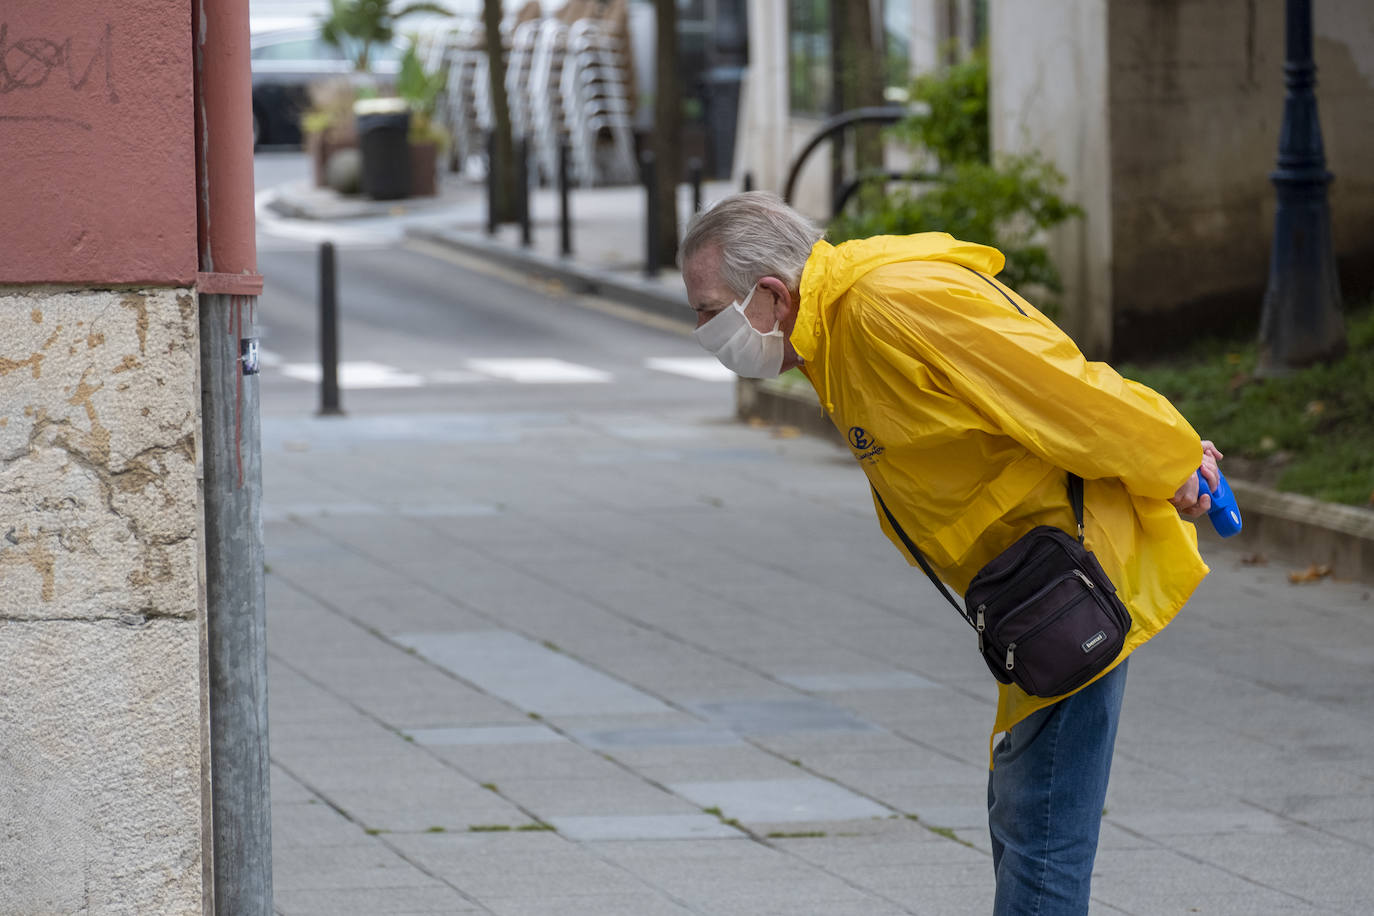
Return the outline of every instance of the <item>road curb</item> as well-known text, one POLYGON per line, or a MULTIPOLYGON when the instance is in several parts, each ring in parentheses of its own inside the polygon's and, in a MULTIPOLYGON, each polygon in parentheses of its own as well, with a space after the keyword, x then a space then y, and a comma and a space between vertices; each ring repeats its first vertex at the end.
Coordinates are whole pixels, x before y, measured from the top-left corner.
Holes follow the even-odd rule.
MULTIPOLYGON (((1257 484, 1228 478, 1244 516, 1244 531, 1230 541, 1243 550, 1262 555, 1270 555, 1301 567, 1328 567, 1334 577, 1374 584, 1374 511, 1326 502, 1299 495, 1279 492, 1257 484)), ((737 384, 736 407, 738 418, 795 427, 804 432, 841 442, 838 432, 820 408, 814 392, 807 388, 785 388, 769 383, 741 378, 737 384)), ((1205 523, 1197 529, 1204 540, 1220 540, 1205 523)))
POLYGON ((534 250, 517 248, 478 232, 432 227, 410 227, 405 233, 409 237, 448 247, 544 279, 558 281, 573 291, 601 296, 691 325, 686 295, 647 278, 587 266, 562 257, 552 256, 534 250))

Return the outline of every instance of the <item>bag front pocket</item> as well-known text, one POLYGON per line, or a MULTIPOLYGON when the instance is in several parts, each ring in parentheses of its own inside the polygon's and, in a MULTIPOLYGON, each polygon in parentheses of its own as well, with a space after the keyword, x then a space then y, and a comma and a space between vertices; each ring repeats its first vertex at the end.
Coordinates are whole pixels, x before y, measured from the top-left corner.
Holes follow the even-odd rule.
POLYGON ((1082 571, 1076 569, 1058 576, 1026 600, 991 622, 983 650, 988 666, 1003 683, 1014 681, 1031 695, 1046 697, 1057 696, 1079 687, 1114 659, 1121 649, 1130 626, 1129 616, 1082 571))

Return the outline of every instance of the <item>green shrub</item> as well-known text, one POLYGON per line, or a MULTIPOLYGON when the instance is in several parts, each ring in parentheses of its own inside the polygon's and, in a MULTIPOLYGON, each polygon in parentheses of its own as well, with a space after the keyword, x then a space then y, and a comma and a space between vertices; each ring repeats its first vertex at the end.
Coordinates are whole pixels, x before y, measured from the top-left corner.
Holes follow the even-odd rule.
POLYGON ((1203 437, 1213 439, 1242 477, 1324 500, 1363 506, 1374 506, 1374 411, 1374 301, 1346 311, 1349 349, 1339 361, 1300 369, 1281 377, 1256 379, 1257 344, 1253 341, 1204 340, 1166 362, 1150 365, 1122 365, 1122 374, 1148 385, 1170 399, 1203 437))
POLYGON ((893 128, 891 133, 913 146, 929 151, 940 163, 947 164, 990 161, 990 148, 988 89, 988 60, 985 48, 975 50, 962 61, 939 71, 923 74, 913 81, 909 98, 925 104, 928 112, 910 117, 893 128))
POLYGON ((418 55, 415 41, 412 39, 403 56, 396 83, 396 94, 409 104, 412 114, 409 139, 411 143, 433 142, 442 146, 448 140, 447 133, 436 126, 433 120, 439 95, 446 84, 447 76, 445 72, 427 73, 418 55))
POLYGON ((906 234, 925 231, 945 231, 963 240, 998 247, 1008 260, 1000 278, 1016 289, 1033 288, 1043 310, 1053 313, 1054 303, 1042 300, 1042 294, 1062 291, 1061 279, 1044 243, 1045 231, 1083 213, 1060 195, 1066 179, 1049 161, 1037 153, 991 158, 988 122, 988 64, 985 50, 978 50, 963 61, 937 73, 922 75, 913 82, 912 97, 926 108, 892 128, 892 135, 918 149, 932 154, 938 163, 936 181, 893 187, 866 186, 855 198, 856 204, 836 217, 827 230, 833 243, 880 234, 906 234))

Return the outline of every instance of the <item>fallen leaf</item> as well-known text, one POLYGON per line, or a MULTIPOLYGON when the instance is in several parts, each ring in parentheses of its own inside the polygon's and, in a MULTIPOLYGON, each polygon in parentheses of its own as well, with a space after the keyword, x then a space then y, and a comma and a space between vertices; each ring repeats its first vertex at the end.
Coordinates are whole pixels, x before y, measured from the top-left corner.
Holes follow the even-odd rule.
POLYGON ((1305 414, 1314 417, 1319 416, 1325 411, 1325 405, 1323 401, 1315 400, 1308 403, 1305 408, 1305 414))
POLYGON ((1243 566, 1265 566, 1268 562, 1267 558, 1263 555, 1258 553, 1244 555, 1240 561, 1243 566))
POLYGON ((749 417, 748 424, 751 428, 758 429, 765 428, 769 425, 767 421, 759 417, 749 417))
POLYGON ((1331 574, 1331 569, 1330 565, 1316 564, 1311 564, 1307 569, 1299 572, 1290 572, 1288 577, 1291 584, 1303 584, 1317 581, 1331 574))
POLYGON ((795 438, 801 435, 801 431, 798 427, 789 425, 783 425, 776 428, 773 434, 775 438, 795 438))

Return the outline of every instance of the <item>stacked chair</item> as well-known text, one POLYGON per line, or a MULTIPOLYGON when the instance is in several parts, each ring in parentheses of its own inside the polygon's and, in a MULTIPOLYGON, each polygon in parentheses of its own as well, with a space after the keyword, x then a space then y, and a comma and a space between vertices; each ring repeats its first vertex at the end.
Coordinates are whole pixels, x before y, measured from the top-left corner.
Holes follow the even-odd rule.
MULTIPOLYGON (((545 185, 556 181, 560 143, 570 148, 569 178, 574 185, 585 186, 633 183, 637 181, 629 55, 608 21, 583 18, 568 24, 553 16, 502 24, 506 58, 506 87, 514 139, 530 141, 533 171, 545 185)), ((432 72, 444 67, 448 77, 435 117, 451 137, 451 165, 460 170, 486 154, 486 138, 493 124, 486 42, 480 23, 475 22, 431 34, 422 45, 422 59, 432 72)))
POLYGON ((480 23, 472 23, 431 34, 422 57, 429 72, 446 71, 445 89, 437 104, 436 122, 450 136, 450 167, 460 172, 473 157, 485 157, 484 128, 478 121, 479 108, 485 110, 489 119, 489 105, 485 43, 480 23), (477 100, 480 92, 481 106, 477 100))
POLYGON ((597 20, 582 19, 569 27, 560 86, 564 107, 564 119, 572 152, 573 178, 580 185, 633 183, 637 177, 633 135, 634 106, 629 94, 624 53, 615 37, 597 20))

